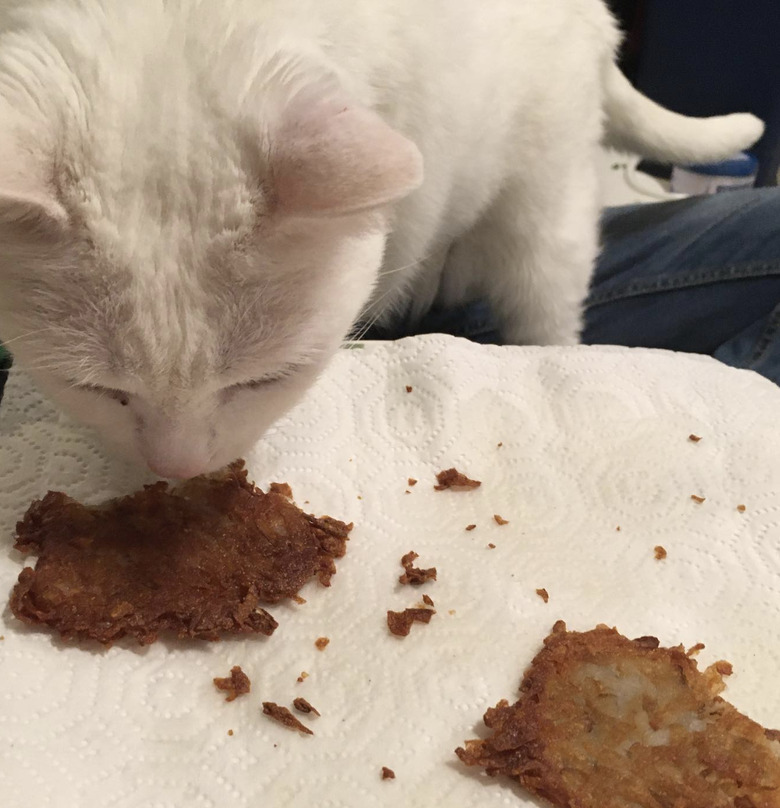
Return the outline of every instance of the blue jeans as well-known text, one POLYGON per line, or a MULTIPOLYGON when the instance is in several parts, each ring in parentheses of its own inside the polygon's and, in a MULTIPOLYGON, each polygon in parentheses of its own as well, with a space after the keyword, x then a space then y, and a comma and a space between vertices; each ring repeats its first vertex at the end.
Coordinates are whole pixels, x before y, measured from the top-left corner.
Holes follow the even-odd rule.
MULTIPOLYGON (((714 196, 608 209, 603 214, 603 250, 596 267, 585 313, 584 343, 651 347, 711 355, 732 366, 752 369, 780 384, 780 188, 722 192, 714 196)), ((478 300, 453 310, 432 310, 413 331, 401 323, 388 330, 373 329, 370 337, 389 339, 416 333, 445 332, 484 343, 500 344, 500 336, 487 302, 478 300)))

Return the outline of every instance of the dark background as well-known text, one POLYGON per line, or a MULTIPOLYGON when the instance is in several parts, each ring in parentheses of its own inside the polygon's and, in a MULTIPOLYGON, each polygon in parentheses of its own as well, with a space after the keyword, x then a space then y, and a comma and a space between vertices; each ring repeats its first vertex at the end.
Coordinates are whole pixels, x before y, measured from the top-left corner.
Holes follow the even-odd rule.
POLYGON ((690 115, 701 116, 747 111, 757 114, 767 125, 766 133, 753 150, 759 161, 758 185, 774 185, 780 162, 780 0, 607 0, 627 36, 621 55, 621 67, 636 86, 652 99, 675 111, 690 115))

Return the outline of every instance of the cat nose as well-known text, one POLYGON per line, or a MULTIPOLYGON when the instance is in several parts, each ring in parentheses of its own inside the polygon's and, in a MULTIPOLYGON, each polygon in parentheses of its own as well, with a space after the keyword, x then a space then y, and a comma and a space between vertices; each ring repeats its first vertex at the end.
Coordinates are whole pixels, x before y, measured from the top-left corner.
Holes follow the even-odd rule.
POLYGON ((205 467, 202 463, 188 462, 175 462, 165 459, 147 461, 147 465, 153 473, 160 477, 168 479, 186 480, 198 476, 206 471, 205 467))

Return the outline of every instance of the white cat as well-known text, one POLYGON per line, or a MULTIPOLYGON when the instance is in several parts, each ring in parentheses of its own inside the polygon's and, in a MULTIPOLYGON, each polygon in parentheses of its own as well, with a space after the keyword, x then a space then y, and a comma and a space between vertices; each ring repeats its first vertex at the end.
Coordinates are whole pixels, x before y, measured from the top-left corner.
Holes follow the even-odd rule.
POLYGON ((753 143, 763 127, 749 114, 695 122, 664 110, 637 94, 612 64, 620 36, 600 0, 147 0, 5 0, 0 11, 0 333, 23 366, 65 407, 162 476, 185 477, 217 468, 241 454, 309 385, 359 317, 388 319, 403 308, 420 317, 437 298, 447 305, 481 293, 492 299, 510 343, 575 343, 597 241, 598 196, 595 155, 602 140, 655 157, 678 160, 719 158, 753 143))

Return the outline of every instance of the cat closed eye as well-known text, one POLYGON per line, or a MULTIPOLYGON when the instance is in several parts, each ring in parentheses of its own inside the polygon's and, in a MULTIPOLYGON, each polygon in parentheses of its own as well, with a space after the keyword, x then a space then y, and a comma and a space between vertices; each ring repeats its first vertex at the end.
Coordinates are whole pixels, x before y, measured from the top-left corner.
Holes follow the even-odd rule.
POLYGON ((130 394, 124 391, 105 387, 98 385, 82 384, 74 385, 76 388, 85 392, 89 392, 114 399, 123 406, 128 406, 130 394))
POLYGON ((228 391, 253 390, 257 390, 275 383, 285 380, 304 367, 304 364, 291 364, 282 368, 276 372, 260 378, 234 384, 227 388, 228 391))

